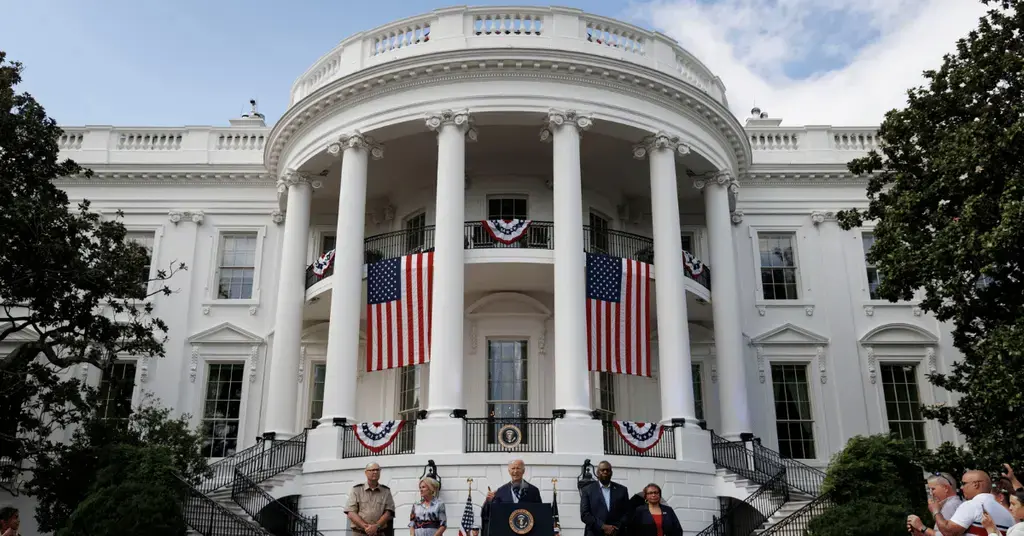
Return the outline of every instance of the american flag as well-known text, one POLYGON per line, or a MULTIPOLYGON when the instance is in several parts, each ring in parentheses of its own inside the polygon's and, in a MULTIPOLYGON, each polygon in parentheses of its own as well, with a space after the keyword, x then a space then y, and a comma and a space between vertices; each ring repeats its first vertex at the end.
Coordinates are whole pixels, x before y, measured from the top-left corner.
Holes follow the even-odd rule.
POLYGON ((475 527, 475 519, 471 497, 471 494, 468 494, 466 503, 460 526, 460 536, 471 536, 473 528, 475 527))
POLYGON ((589 370, 644 376, 651 376, 650 346, 650 265, 640 261, 597 254, 588 253, 586 273, 587 299, 587 330, 589 370))
POLYGON ((376 371, 429 362, 430 327, 432 298, 433 252, 413 254, 377 262, 368 266, 367 287, 367 328, 366 347, 367 371, 376 371))

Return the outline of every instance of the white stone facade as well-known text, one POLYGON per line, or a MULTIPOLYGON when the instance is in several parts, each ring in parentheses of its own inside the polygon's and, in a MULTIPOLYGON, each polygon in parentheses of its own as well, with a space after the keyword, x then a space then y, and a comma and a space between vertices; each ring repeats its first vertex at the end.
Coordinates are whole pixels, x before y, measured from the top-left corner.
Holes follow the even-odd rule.
POLYGON ((231 127, 132 128, 67 126, 61 153, 96 171, 97 178, 63 181, 72 198, 87 198, 105 215, 123 209, 128 230, 153 238, 153 271, 181 261, 190 268, 169 282, 175 294, 154 299, 156 312, 170 327, 165 359, 136 362, 135 403, 147 392, 202 425, 210 382, 220 373, 241 393, 224 402, 238 451, 269 431, 282 438, 301 432, 317 416, 300 482, 301 506, 328 535, 348 527, 340 508, 369 457, 344 458, 338 417, 351 422, 385 420, 427 411, 416 426, 414 454, 377 457, 404 519, 415 496, 415 482, 428 458, 437 462, 451 519, 459 519, 468 478, 474 478, 474 503, 505 480, 503 464, 515 455, 528 461, 527 476, 548 499, 557 477, 563 526, 571 534, 581 534, 573 488, 583 460, 610 459, 632 493, 648 482, 661 483, 689 533, 706 527, 719 509, 709 435, 698 422, 730 438, 749 432, 777 451, 813 453, 801 461, 820 467, 854 435, 886 432, 898 421, 930 446, 959 440, 953 429, 887 412, 886 390, 914 386, 922 403, 953 402, 924 378, 929 372, 946 371, 957 357, 948 329, 910 302, 894 304, 871 299, 862 238, 871 229, 841 230, 834 212, 865 205, 865 181, 851 176, 844 163, 876 146, 874 127, 785 127, 759 114, 742 124, 729 112, 724 84, 698 60, 661 34, 565 8, 451 8, 354 35, 322 58, 293 86, 291 107, 272 128, 255 116, 233 120, 231 127), (613 375, 614 419, 686 423, 674 430, 675 460, 605 455, 601 425, 589 413, 603 405, 598 374, 587 372, 584 255, 606 240, 635 240, 655 250, 651 313, 655 320, 653 378, 613 375), (366 297, 364 257, 366 250, 424 245, 408 225, 426 225, 436 259, 431 362, 414 381, 397 371, 365 372, 366 297), (488 347, 495 340, 523 342, 525 374, 515 377, 528 417, 549 418, 557 410, 549 453, 467 453, 464 423, 448 415, 461 408, 477 419, 488 412, 488 347), (481 219, 521 216, 549 226, 533 246, 502 248, 476 244, 481 219), (764 289, 761 244, 792 249, 778 259, 768 276, 792 277, 792 283, 764 289), (333 274, 307 286, 306 267, 332 246, 338 248, 333 274), (678 251, 685 248, 711 268, 710 288, 685 274, 678 251), (779 390, 795 394, 787 415, 776 414, 779 390), (607 225, 607 233, 583 232, 589 225, 607 225), (404 403, 411 387, 419 404, 404 403), (693 397, 693 371, 701 393, 693 397))

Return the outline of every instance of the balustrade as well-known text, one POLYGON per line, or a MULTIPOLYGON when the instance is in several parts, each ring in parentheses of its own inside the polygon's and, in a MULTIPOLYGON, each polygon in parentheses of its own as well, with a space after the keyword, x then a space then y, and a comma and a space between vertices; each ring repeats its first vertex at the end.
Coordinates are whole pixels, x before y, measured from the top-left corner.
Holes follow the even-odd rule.
POLYGON ((675 426, 670 425, 664 426, 661 438, 654 446, 642 452, 629 445, 622 437, 615 426, 614 421, 602 420, 604 452, 607 455, 615 455, 637 457, 644 457, 674 459, 676 458, 675 426))
POLYGON ((469 453, 486 452, 553 452, 553 418, 503 418, 489 417, 487 418, 473 418, 465 419, 465 452, 469 453), (514 428, 518 439, 512 443, 507 440, 503 443, 501 435, 506 427, 514 428))

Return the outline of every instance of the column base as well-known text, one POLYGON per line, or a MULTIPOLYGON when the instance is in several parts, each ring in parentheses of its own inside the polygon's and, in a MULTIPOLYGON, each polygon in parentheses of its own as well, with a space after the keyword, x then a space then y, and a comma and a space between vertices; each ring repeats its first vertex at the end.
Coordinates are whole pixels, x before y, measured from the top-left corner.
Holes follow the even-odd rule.
POLYGON ((343 428, 325 423, 323 423, 316 428, 309 430, 307 438, 306 462, 315 462, 337 460, 342 458, 342 436, 343 428))
POLYGON ((711 439, 710 433, 699 428, 679 427, 673 430, 677 447, 677 459, 686 461, 713 464, 713 457, 711 439))
POLYGON ((416 454, 462 454, 464 447, 464 434, 465 426, 463 420, 449 417, 428 418, 417 422, 415 432, 416 454))
POLYGON ((604 451, 604 442, 601 421, 589 419, 554 419, 554 450, 559 454, 578 454, 588 456, 601 455, 604 451))

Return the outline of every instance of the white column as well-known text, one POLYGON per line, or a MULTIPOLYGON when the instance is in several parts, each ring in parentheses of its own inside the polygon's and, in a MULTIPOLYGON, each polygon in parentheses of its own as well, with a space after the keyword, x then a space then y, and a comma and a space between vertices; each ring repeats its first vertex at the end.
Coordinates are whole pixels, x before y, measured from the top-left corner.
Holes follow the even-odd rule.
POLYGON ((287 189, 286 218, 284 224, 275 318, 273 350, 268 373, 267 416, 266 431, 278 439, 291 437, 297 430, 296 409, 298 402, 298 381, 296 376, 299 365, 305 289, 305 272, 312 193, 312 189, 320 187, 321 182, 305 174, 290 172, 278 181, 279 194, 287 189))
POLYGON ((748 402, 741 324, 735 251, 729 202, 729 193, 738 191, 738 185, 728 172, 718 172, 709 177, 695 180, 693 185, 704 192, 706 221, 711 249, 709 262, 712 272, 712 303, 715 341, 719 374, 719 402, 721 410, 721 436, 735 440, 742 434, 752 432, 748 402))
POLYGON ((573 111, 549 111, 547 127, 541 133, 542 140, 553 142, 554 279, 556 283, 554 291, 555 367, 555 409, 565 411, 565 419, 591 419, 590 384, 587 362, 585 264, 583 225, 580 141, 581 132, 592 126, 592 118, 573 111))
POLYGON ((429 396, 427 403, 427 419, 447 418, 454 409, 463 409, 464 315, 465 164, 466 138, 475 139, 477 134, 471 127, 469 112, 447 110, 427 117, 426 126, 438 134, 436 200, 434 241, 435 245, 431 329, 429 396))
POLYGON ((368 137, 357 133, 343 136, 328 148, 329 154, 342 156, 335 257, 326 363, 325 385, 321 426, 330 426, 335 418, 353 419, 356 411, 357 368, 359 364, 359 346, 360 320, 365 304, 362 297, 364 253, 365 209, 368 162, 370 155, 378 159, 383 156, 383 148, 368 137))
POLYGON ((658 322, 659 383, 661 399, 661 421, 666 424, 677 418, 685 419, 686 427, 697 428, 692 387, 692 377, 685 280, 681 239, 675 156, 688 154, 690 149, 676 138, 662 132, 647 138, 633 149, 636 158, 649 158, 655 274, 656 307, 658 322))

